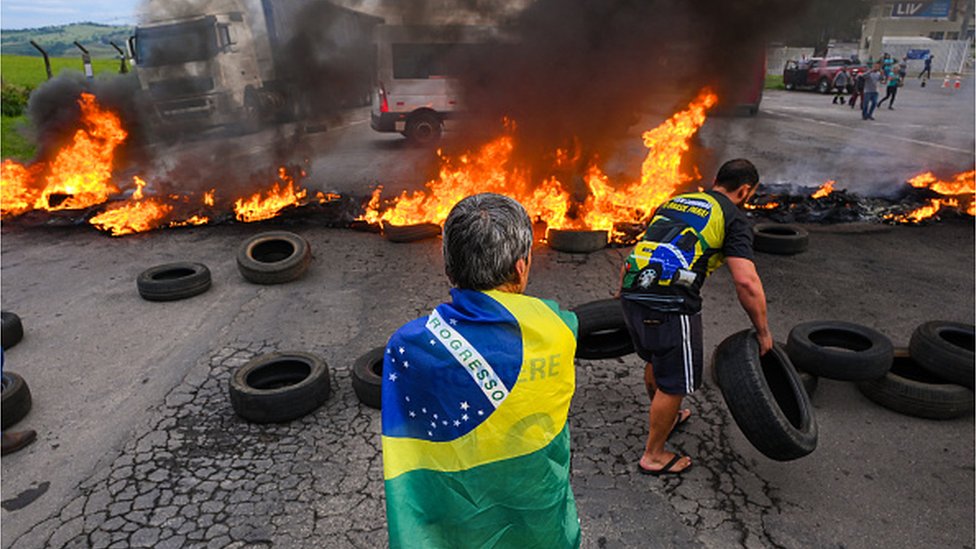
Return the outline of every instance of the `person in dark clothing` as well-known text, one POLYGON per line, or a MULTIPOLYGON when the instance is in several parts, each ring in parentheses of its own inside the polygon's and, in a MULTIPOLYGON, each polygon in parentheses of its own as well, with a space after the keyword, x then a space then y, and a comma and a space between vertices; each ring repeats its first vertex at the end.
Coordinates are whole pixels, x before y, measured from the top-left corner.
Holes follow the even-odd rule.
POLYGON ((931 78, 931 68, 932 60, 934 59, 934 55, 929 54, 924 61, 924 66, 923 70, 919 73, 918 78, 922 80, 922 75, 924 74, 926 80, 931 78))
POLYGON ((832 103, 835 104, 839 104, 843 105, 845 102, 845 96, 849 82, 849 78, 846 67, 842 67, 835 76, 832 83, 835 93, 832 103))
POLYGON ((863 106, 864 72, 859 72, 855 79, 854 85, 854 89, 850 98, 849 104, 852 109, 856 107, 857 100, 860 95, 862 104, 863 106))
POLYGON ((700 290, 708 275, 727 261, 740 302, 755 327, 760 352, 764 354, 772 348, 773 340, 767 322, 765 293, 753 261, 752 228, 740 209, 758 187, 759 176, 755 166, 746 159, 735 159, 722 164, 711 190, 676 196, 658 207, 640 242, 635 246, 621 270, 621 301, 626 323, 638 354, 645 362, 645 383, 649 394, 653 394, 649 414, 649 434, 638 467, 639 473, 655 475, 680 473, 692 466, 691 458, 665 450, 665 443, 673 428, 689 419, 691 411, 680 409, 683 398, 700 387, 703 365, 701 299, 700 290))

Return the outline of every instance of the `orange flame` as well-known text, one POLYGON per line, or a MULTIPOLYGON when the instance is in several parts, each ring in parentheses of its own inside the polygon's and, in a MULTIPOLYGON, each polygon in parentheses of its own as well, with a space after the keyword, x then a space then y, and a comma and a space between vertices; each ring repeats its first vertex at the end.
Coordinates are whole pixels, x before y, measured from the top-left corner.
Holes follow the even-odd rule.
POLYGON ((916 223, 937 215, 944 208, 955 208, 971 216, 976 216, 976 169, 956 174, 951 180, 940 180, 931 172, 926 172, 912 178, 907 182, 915 188, 927 188, 946 197, 930 199, 929 203, 905 214, 893 215, 886 216, 885 219, 906 223, 916 223))
POLYGON ((774 201, 763 204, 744 203, 744 209, 755 210, 769 210, 777 208, 781 205, 777 202, 774 201))
POLYGON ((259 192, 246 199, 242 198, 235 201, 234 208, 237 219, 245 223, 259 221, 272 218, 279 214, 285 207, 301 205, 307 194, 306 189, 296 188, 294 180, 284 167, 280 167, 278 173, 279 181, 274 183, 272 188, 263 193, 259 192))
POLYGON ((49 210, 82 209, 105 202, 111 195, 120 192, 111 179, 115 149, 126 139, 127 135, 118 116, 110 111, 102 109, 92 94, 82 93, 78 101, 81 111, 81 128, 76 131, 70 144, 60 150, 51 162, 40 162, 29 167, 25 167, 9 160, 4 161, 0 183, 2 187, 2 203, 0 213, 4 217, 16 215, 35 209, 49 210))
POLYGON ((215 203, 215 193, 216 189, 211 189, 203 195, 202 201, 205 206, 213 207, 215 203))
POLYGON ((822 198, 830 195, 834 190, 835 180, 828 180, 815 191, 811 196, 811 198, 816 199, 822 198))
POLYGON ((926 172, 915 177, 907 182, 914 187, 919 188, 928 188, 940 194, 948 196, 967 194, 976 194, 976 169, 971 171, 963 172, 955 175, 952 180, 946 181, 940 180, 931 172, 926 172))
POLYGON ((112 206, 89 220, 90 223, 100 230, 108 232, 113 236, 119 236, 151 230, 161 226, 161 220, 172 211, 173 207, 156 198, 148 198, 148 199, 126 202, 118 206, 112 206))
MULTIPOLYGON (((646 221, 653 209, 676 193, 681 186, 693 179, 680 171, 681 161, 692 137, 705 122, 707 110, 717 102, 717 95, 706 89, 684 110, 677 113, 656 128, 647 131, 641 136, 648 151, 638 179, 623 185, 614 185, 592 160, 582 177, 587 192, 585 201, 578 203, 567 189, 568 182, 551 175, 532 185, 528 168, 516 165, 511 156, 515 148, 516 125, 509 120, 505 121, 506 132, 473 152, 452 158, 439 151, 441 165, 438 178, 427 182, 424 191, 401 194, 382 212, 382 187, 376 188, 361 219, 371 223, 387 222, 396 225, 428 222, 441 224, 453 206, 463 198, 481 192, 492 192, 507 195, 521 202, 533 219, 545 221, 549 228, 611 230, 617 222, 640 223, 646 221)), ((573 151, 558 149, 553 153, 553 167, 558 168, 573 164, 580 159, 578 142, 573 151)))

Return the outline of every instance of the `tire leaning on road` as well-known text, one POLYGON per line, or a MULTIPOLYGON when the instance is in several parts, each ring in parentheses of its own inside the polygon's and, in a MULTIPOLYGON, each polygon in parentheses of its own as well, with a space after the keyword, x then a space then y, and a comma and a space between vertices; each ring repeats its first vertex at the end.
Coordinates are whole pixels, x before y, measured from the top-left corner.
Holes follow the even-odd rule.
POLYGON ((31 393, 25 380, 18 374, 11 372, 4 372, 2 379, 2 396, 0 396, 0 414, 2 418, 0 425, 4 431, 21 420, 30 412, 32 404, 31 393))
POLYGON ((354 362, 352 370, 352 383, 354 391, 359 401, 366 406, 376 409, 381 409, 382 399, 381 393, 382 383, 382 374, 385 351, 385 347, 378 347, 361 356, 354 362))
POLYGON ((258 234, 248 239, 240 246, 237 256, 237 263, 239 271, 246 280, 259 284, 279 284, 296 280, 306 273, 311 260, 311 248, 309 243, 299 235, 284 231, 272 231, 258 234))
POLYGON ((315 410, 326 401, 330 393, 330 379, 327 364, 320 358, 308 353, 298 352, 279 352, 256 357, 239 368, 230 379, 229 391, 232 408, 242 418, 255 423, 280 423, 299 418, 315 410))
POLYGON ((176 262, 152 267, 142 272, 137 278, 137 288, 141 297, 150 301, 170 301, 188 298, 204 293, 211 287, 212 279, 210 269, 205 264, 190 262, 176 262))
POLYGON ((897 348, 894 352, 894 360, 891 370, 882 378, 857 383, 858 389, 870 400, 881 406, 906 415, 930 419, 951 419, 973 413, 974 407, 974 392, 965 387, 944 381, 920 366, 914 358, 908 348, 897 348))
POLYGON ((2 326, 2 333, 0 333, 0 343, 2 343, 2 349, 6 350, 14 346, 22 340, 23 336, 23 327, 20 317, 14 313, 3 310, 0 314, 0 326, 2 326))
POLYGON ((782 347, 776 344, 770 352, 761 357, 753 329, 731 335, 718 345, 714 355, 715 371, 723 397, 738 427, 755 448, 768 457, 778 461, 794 460, 809 454, 817 447, 818 428, 808 394, 799 376, 782 347))
POLYGON ((796 325, 790 332, 785 349, 793 364, 800 369, 821 377, 844 381, 863 381, 880 378, 890 369, 893 358, 893 345, 886 336, 868 327, 852 323, 839 321, 812 321, 796 325))
POLYGON ((756 251, 775 254, 792 255, 805 251, 809 245, 809 234, 807 230, 799 226, 791 224, 769 223, 757 223, 753 228, 754 242, 753 246, 756 251))
POLYGON ((439 225, 432 223, 425 223, 405 225, 394 225, 384 221, 383 228, 384 235, 388 241, 396 243, 407 243, 436 237, 441 235, 442 230, 439 225))
POLYGON ((610 298, 586 303, 578 306, 572 310, 577 316, 579 322, 576 352, 575 357, 585 359, 603 359, 621 357, 636 352, 626 324, 622 307, 619 299, 610 298))
POLYGON ((909 345, 911 353, 918 365, 940 378, 972 389, 974 385, 974 325, 944 321, 931 321, 918 326, 912 334, 909 345))
POLYGON ((608 243, 608 235, 607 231, 595 230, 566 230, 550 229, 547 233, 547 240, 549 247, 555 250, 570 253, 589 253, 600 250, 606 247, 608 243))

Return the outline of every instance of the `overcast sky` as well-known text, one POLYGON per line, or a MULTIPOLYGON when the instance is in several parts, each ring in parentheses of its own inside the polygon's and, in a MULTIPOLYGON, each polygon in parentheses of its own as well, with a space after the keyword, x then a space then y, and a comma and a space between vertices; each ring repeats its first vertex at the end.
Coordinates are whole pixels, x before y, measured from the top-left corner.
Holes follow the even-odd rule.
POLYGON ((89 21, 98 23, 123 25, 134 24, 136 11, 139 0, 1 0, 0 5, 0 28, 7 29, 33 28, 51 25, 59 25, 78 22, 89 21))

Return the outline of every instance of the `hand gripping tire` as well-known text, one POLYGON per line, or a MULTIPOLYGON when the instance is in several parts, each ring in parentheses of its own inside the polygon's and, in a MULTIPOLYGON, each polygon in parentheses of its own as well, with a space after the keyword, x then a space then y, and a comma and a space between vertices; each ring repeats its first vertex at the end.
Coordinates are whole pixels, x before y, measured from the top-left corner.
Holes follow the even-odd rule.
POLYGON ((381 409, 382 399, 381 395, 383 366, 385 354, 385 347, 378 347, 368 352, 357 359, 352 367, 352 383, 354 391, 358 399, 362 404, 375 409, 381 409))
POLYGON ((970 414, 974 411, 974 395, 973 391, 959 385, 948 383, 923 368, 915 361, 908 348, 895 348, 892 368, 883 378, 857 383, 858 389, 871 401, 896 412, 911 416, 932 419, 951 419, 970 414))
POLYGON ((0 340, 3 350, 9 349, 19 343, 23 337, 23 327, 20 317, 14 313, 3 310, 0 314, 0 322, 2 322, 2 333, 0 333, 0 340))
POLYGON ((442 232, 440 225, 432 223, 426 223, 406 225, 395 225, 384 222, 383 227, 383 233, 388 241, 398 243, 407 243, 440 236, 442 232))
POLYGON ((32 401, 30 390, 25 380, 18 374, 11 372, 5 372, 2 377, 2 395, 0 399, 2 419, 2 427, 4 431, 25 417, 31 409, 32 401))
POLYGON ((297 280, 306 272, 311 260, 311 247, 304 238, 294 233, 283 231, 271 231, 257 234, 244 242, 239 249, 237 256, 238 269, 246 280, 259 284, 279 284, 297 280))
POLYGON ((137 278, 137 288, 141 297, 150 301, 169 301, 187 298, 204 293, 211 287, 212 280, 211 273, 207 266, 200 263, 184 262, 176 262, 152 267, 142 272, 137 278))
POLYGON ((940 378, 972 389, 974 385, 974 325, 943 321, 931 321, 918 326, 912 334, 909 345, 912 356, 918 365, 940 378))
POLYGON ((579 322, 578 333, 578 339, 575 357, 584 359, 601 359, 621 357, 636 352, 624 318, 624 314, 619 299, 603 299, 579 305, 573 311, 577 316, 579 322))
POLYGON ((891 341, 885 336, 870 328, 852 323, 837 321, 813 321, 797 325, 790 331, 787 341, 786 350, 794 365, 800 369, 821 377, 844 381, 863 381, 880 378, 890 369, 893 358, 893 347, 891 341))
POLYGON ((309 353, 297 352, 280 352, 256 357, 238 369, 230 379, 229 391, 232 407, 241 418, 257 423, 280 423, 299 418, 315 410, 326 401, 330 393, 330 379, 327 364, 321 359, 309 353))
POLYGON ((784 350, 778 344, 761 358, 754 331, 750 329, 731 335, 722 342, 715 351, 715 366, 720 390, 736 424, 749 441, 764 455, 778 461, 788 461, 808 455, 817 447, 818 428, 808 394, 784 350))
POLYGON ((753 246, 756 251, 775 254, 792 255, 805 251, 809 244, 809 234, 807 230, 797 225, 774 223, 758 223, 753 228, 754 242, 753 246))
POLYGON ((550 247, 555 250, 570 253, 589 253, 600 250, 606 247, 608 242, 608 235, 607 231, 595 230, 589 231, 567 230, 550 229, 547 233, 547 241, 550 247))

